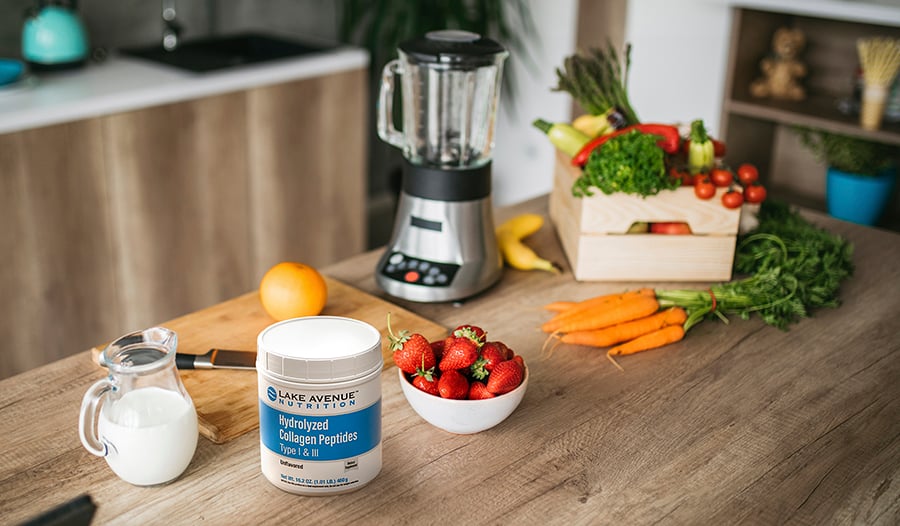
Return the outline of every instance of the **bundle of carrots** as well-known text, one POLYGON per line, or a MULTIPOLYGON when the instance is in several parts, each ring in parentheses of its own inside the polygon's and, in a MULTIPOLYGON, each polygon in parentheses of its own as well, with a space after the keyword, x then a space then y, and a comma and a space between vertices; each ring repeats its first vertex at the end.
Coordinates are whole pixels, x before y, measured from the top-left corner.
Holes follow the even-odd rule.
POLYGON ((543 349, 554 339, 559 340, 550 350, 561 343, 599 347, 608 347, 607 357, 618 369, 623 370, 613 357, 631 354, 664 346, 682 340, 685 334, 685 323, 688 317, 685 309, 677 306, 662 309, 653 288, 644 288, 636 290, 598 296, 578 302, 559 301, 544 305, 545 309, 555 312, 554 316, 542 325, 542 331, 550 333, 543 349))

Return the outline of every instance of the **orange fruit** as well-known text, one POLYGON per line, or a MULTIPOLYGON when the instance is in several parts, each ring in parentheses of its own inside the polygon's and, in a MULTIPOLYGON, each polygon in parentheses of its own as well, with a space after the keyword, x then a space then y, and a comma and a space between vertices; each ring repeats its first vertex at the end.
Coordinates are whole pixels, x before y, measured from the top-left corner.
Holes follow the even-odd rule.
POLYGON ((325 280, 319 272, 311 266, 295 262, 281 262, 270 268, 265 274, 260 282, 259 295, 262 306, 270 316, 279 321, 292 318, 317 315, 321 313, 327 301, 327 288, 325 280))

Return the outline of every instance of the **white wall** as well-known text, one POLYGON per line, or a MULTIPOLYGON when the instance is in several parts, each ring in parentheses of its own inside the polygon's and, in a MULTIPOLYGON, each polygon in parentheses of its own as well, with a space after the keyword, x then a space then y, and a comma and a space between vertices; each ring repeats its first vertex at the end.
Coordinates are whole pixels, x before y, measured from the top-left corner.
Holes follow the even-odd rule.
POLYGON ((703 119, 709 131, 717 135, 722 106, 731 26, 731 7, 720 0, 629 0, 625 28, 626 41, 632 44, 632 61, 629 85, 629 97, 641 120, 645 122, 687 123, 698 118, 703 119))
POLYGON ((515 79, 515 107, 508 98, 501 97, 501 109, 495 129, 495 145, 492 169, 493 177, 493 200, 495 205, 502 207, 550 192, 555 151, 544 135, 530 124, 535 118, 542 118, 549 121, 567 121, 571 119, 571 96, 550 90, 556 85, 556 68, 575 50, 576 32, 577 0, 529 0, 532 18, 536 26, 537 35, 530 39, 529 49, 535 65, 529 69, 522 61, 511 57, 507 64, 515 79))

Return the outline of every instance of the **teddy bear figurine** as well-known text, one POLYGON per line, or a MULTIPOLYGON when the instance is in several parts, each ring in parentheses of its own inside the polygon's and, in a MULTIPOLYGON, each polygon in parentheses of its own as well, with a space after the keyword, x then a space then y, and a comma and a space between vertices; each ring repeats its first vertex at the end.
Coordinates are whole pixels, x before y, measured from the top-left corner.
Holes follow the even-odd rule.
POLYGON ((798 58, 806 43, 806 36, 801 30, 785 27, 781 27, 774 33, 772 41, 772 55, 763 59, 760 63, 760 69, 764 75, 752 82, 749 88, 752 96, 758 98, 769 98, 781 100, 800 101, 806 98, 805 90, 798 81, 807 75, 807 67, 798 58))

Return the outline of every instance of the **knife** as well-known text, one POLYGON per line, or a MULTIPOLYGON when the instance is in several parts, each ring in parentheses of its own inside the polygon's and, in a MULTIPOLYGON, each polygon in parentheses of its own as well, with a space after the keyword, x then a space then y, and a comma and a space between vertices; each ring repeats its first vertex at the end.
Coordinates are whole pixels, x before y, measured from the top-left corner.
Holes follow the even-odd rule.
POLYGON ((207 369, 218 368, 241 369, 255 369, 256 352, 248 351, 229 350, 212 348, 206 353, 201 355, 185 354, 176 354, 176 367, 179 369, 207 369))

